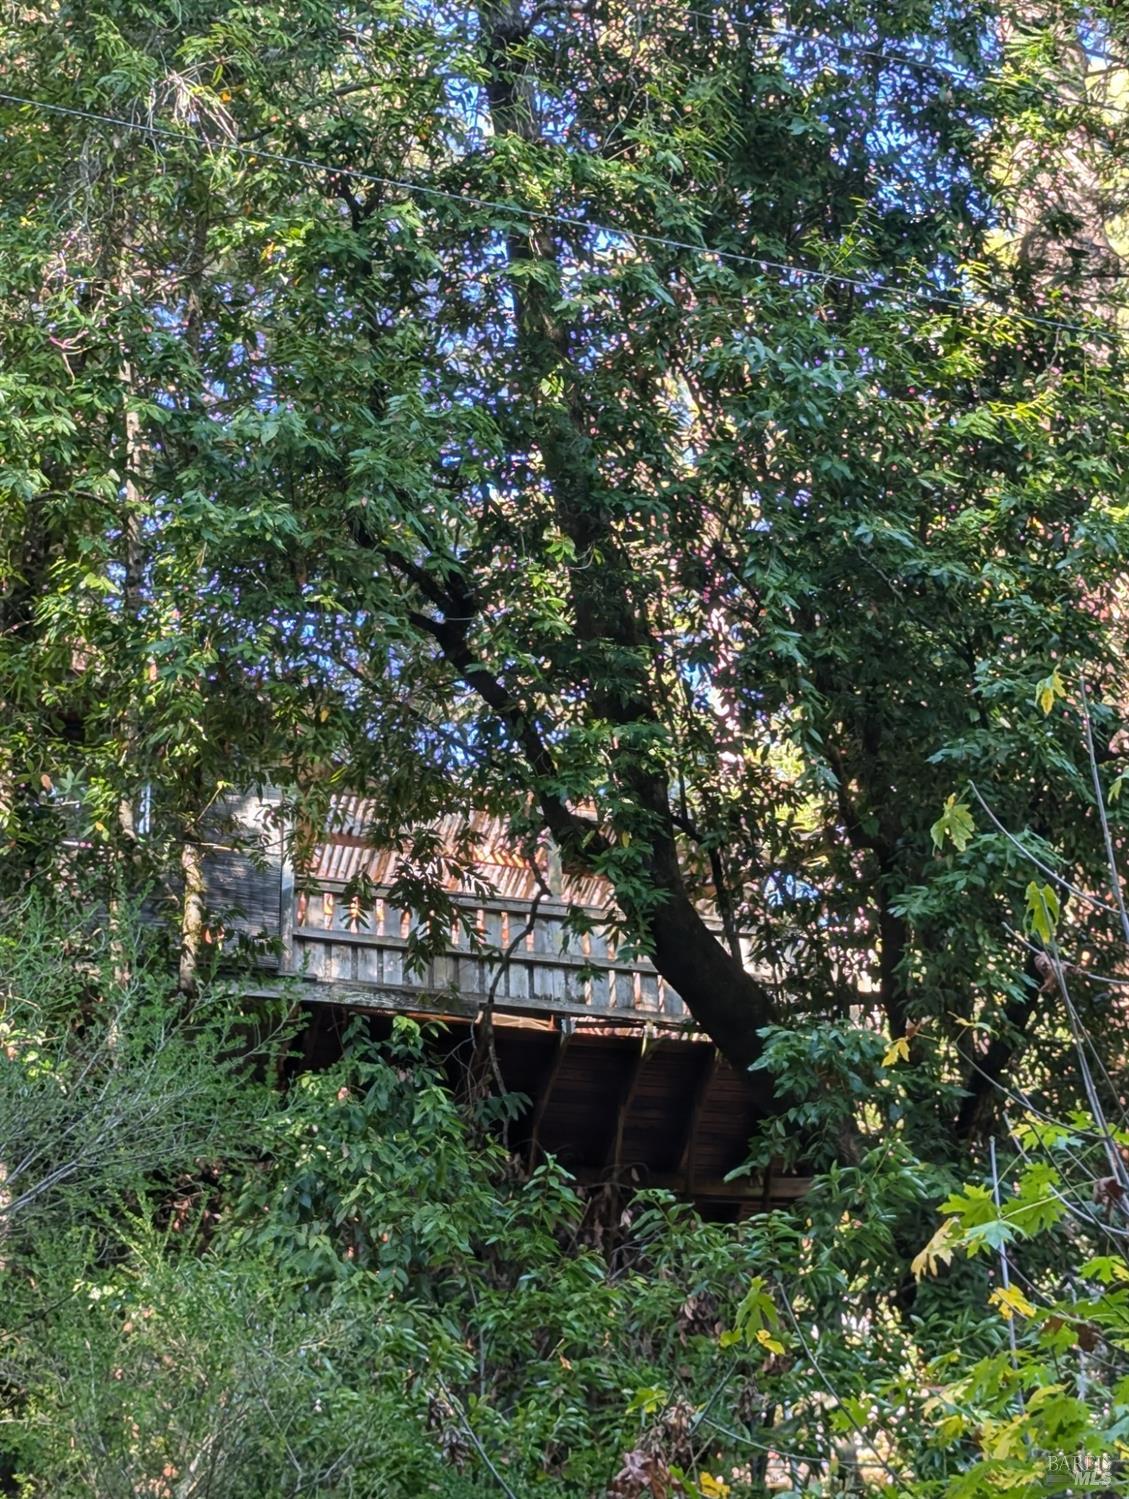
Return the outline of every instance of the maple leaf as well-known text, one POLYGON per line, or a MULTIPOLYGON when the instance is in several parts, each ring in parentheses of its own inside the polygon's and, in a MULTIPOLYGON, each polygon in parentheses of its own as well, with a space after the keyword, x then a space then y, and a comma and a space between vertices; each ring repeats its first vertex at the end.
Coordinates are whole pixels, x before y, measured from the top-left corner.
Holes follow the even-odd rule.
POLYGON ((947 798, 941 815, 930 829, 932 841, 939 852, 943 849, 946 838, 951 840, 958 853, 962 853, 968 845, 975 830, 970 808, 954 794, 947 798))
POLYGON ((957 1226, 955 1220, 947 1219, 940 1226, 923 1249, 911 1262, 911 1270, 916 1281, 920 1281, 925 1274, 936 1275, 940 1263, 946 1265, 951 1263, 955 1247, 953 1240, 954 1231, 957 1226))
POLYGON ((989 1304, 997 1307, 1005 1319, 1011 1321, 1017 1312, 1024 1317, 1033 1317, 1036 1313, 1036 1307, 1026 1298, 1021 1290, 1014 1286, 1006 1287, 1001 1286, 992 1291, 988 1298, 989 1304))
POLYGON ((1027 926, 1044 942, 1048 943, 1053 941, 1060 910, 1059 898, 1051 885, 1045 884, 1041 886, 1035 881, 1031 881, 1026 888, 1027 926))
POLYGON ((1057 699, 1066 696, 1066 688, 1057 666, 1051 673, 1036 684, 1035 697, 1037 703, 1045 715, 1049 715, 1052 710, 1057 699))
POLYGON ((909 1061, 909 1038, 904 1035, 893 1040, 883 1056, 881 1065, 885 1068, 893 1065, 900 1060, 909 1061))

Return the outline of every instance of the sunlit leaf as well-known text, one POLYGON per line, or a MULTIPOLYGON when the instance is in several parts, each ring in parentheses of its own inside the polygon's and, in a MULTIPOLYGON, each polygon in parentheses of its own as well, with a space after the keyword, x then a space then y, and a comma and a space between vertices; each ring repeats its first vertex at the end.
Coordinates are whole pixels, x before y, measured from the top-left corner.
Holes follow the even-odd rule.
POLYGON ((1006 1320, 1012 1320, 1017 1313, 1026 1318, 1035 1317, 1037 1309, 1016 1285, 996 1287, 989 1295, 989 1303, 998 1309, 1006 1320))
POLYGON ((921 1252, 912 1259, 910 1268, 915 1280, 919 1281, 926 1275, 935 1275, 941 1265, 947 1265, 951 1263, 955 1249, 955 1231, 957 1226, 954 1220, 948 1219, 941 1224, 921 1252))
POLYGON ((719 1477, 714 1476, 707 1472, 702 1472, 698 1477, 697 1482, 700 1493, 706 1499, 725 1499, 732 1491, 731 1486, 719 1477))
POLYGON ((946 840, 950 840, 958 852, 964 852, 975 830, 975 826, 969 806, 954 795, 949 796, 944 805, 941 815, 932 826, 930 831, 933 842, 937 849, 943 849, 946 840))
POLYGON ((1026 888, 1026 917, 1028 928, 1045 943, 1053 942, 1060 910, 1059 898, 1051 884, 1040 884, 1036 881, 1030 881, 1026 888))
POLYGON ((1066 695, 1066 690, 1058 669, 1054 668, 1050 674, 1039 681, 1036 687, 1035 694, 1036 702, 1046 716, 1052 711, 1056 701, 1066 695))

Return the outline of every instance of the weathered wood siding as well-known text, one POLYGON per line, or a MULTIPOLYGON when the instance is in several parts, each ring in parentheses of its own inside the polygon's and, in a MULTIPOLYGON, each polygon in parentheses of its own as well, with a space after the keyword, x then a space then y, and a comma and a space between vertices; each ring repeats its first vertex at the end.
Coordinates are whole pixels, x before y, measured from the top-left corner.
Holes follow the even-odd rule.
POLYGON ((205 863, 206 899, 210 917, 221 919, 226 931, 236 931, 252 937, 265 936, 277 939, 280 930, 283 835, 277 819, 279 796, 274 792, 248 792, 231 795, 218 805, 206 824, 207 845, 205 863))

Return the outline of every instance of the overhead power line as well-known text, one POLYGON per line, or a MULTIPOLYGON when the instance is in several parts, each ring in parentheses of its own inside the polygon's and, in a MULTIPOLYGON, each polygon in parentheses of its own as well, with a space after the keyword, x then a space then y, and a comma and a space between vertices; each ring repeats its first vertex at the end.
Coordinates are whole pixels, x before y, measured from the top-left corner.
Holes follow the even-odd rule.
POLYGON ((533 222, 553 223, 602 236, 655 246, 823 283, 839 285, 884 298, 902 298, 923 307, 950 309, 965 314, 976 314, 1089 336, 1108 336, 1108 330, 1095 323, 1087 324, 1025 312, 1020 309, 979 304, 928 289, 900 286, 882 280, 799 265, 759 255, 727 250, 670 236, 465 193, 343 165, 281 153, 233 141, 207 141, 193 133, 0 90, 0 102, 119 129, 129 130, 207 153, 229 152, 253 161, 318 172, 329 177, 353 179, 444 202, 460 204, 505 215, 515 215, 533 222))

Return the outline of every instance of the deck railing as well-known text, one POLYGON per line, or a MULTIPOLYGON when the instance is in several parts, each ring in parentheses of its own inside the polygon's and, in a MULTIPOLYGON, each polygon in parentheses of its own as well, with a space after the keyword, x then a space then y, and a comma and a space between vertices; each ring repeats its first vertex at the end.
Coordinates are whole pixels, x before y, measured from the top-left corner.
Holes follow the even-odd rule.
MULTIPOLYGON (((685 1025, 689 1015, 681 999, 647 960, 621 954, 605 931, 576 932, 567 926, 568 905, 561 899, 542 898, 532 919, 533 900, 523 894, 453 895, 463 921, 454 923, 447 947, 418 968, 409 964, 413 916, 392 902, 389 884, 376 882, 362 904, 351 893, 374 858, 367 846, 337 833, 320 852, 319 866, 297 879, 287 856, 287 840, 271 800, 249 793, 223 809, 237 831, 208 857, 209 899, 230 932, 281 940, 280 972, 308 980, 311 998, 388 1010, 416 1009, 473 1015, 491 998, 501 1011, 630 1018, 685 1025)), ((707 917, 707 924, 721 936, 720 925, 707 917)))
POLYGON ((531 903, 516 900, 454 896, 464 921, 454 923, 447 950, 427 959, 421 971, 408 965, 412 914, 394 905, 382 888, 363 903, 348 896, 344 882, 320 879, 315 888, 295 889, 290 897, 290 921, 283 912, 283 970, 326 984, 348 986, 377 1007, 402 1006, 413 998, 457 1001, 459 1010, 476 1009, 487 1002, 493 987, 496 1008, 544 1013, 647 1016, 681 1021, 688 1014, 681 1000, 646 959, 619 957, 613 943, 598 930, 579 934, 566 928, 566 906, 543 901, 530 921, 531 903))

